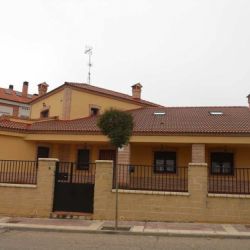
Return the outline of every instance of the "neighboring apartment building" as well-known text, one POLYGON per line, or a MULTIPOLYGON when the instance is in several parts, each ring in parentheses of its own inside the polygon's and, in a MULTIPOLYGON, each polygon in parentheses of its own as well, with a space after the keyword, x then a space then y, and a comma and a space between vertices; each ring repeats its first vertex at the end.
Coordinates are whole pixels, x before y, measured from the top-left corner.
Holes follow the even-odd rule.
POLYGON ((9 85, 9 89, 1 88, 0 89, 0 116, 4 115, 7 116, 17 117, 22 118, 26 118, 26 119, 30 117, 30 102, 36 99, 37 97, 46 93, 48 85, 46 83, 42 83, 38 85, 38 90, 39 94, 29 94, 28 91, 29 84, 27 81, 23 82, 22 92, 15 90, 13 85, 9 85))
POLYGON ((36 97, 37 96, 28 94, 28 82, 24 82, 23 85, 22 92, 21 92, 14 90, 14 89, 13 85, 9 85, 9 89, 1 88, 0 89, 0 116, 4 115, 18 117, 24 118, 28 118, 30 115, 30 107, 29 102, 30 102, 36 98, 36 97))

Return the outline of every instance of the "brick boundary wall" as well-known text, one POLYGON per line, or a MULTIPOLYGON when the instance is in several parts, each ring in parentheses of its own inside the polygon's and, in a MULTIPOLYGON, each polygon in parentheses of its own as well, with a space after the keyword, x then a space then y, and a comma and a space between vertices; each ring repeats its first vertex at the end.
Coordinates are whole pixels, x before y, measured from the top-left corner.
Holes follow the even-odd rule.
MULTIPOLYGON (((213 197, 207 193, 207 163, 190 163, 188 167, 188 184, 189 192, 184 194, 180 194, 168 192, 148 192, 125 190, 119 190, 119 220, 159 221, 192 222, 206 222, 229 223, 250 223, 250 197, 224 195, 224 197, 217 196, 213 197)), ((94 219, 103 220, 114 220, 115 210, 115 194, 112 190, 112 185, 113 165, 112 161, 96 161, 96 178, 94 204, 94 219)))
POLYGON ((40 217, 49 217, 52 210, 53 201, 55 170, 57 159, 47 159, 39 159, 38 172, 37 181, 37 185, 8 184, 0 184, 0 215, 15 216, 40 217))

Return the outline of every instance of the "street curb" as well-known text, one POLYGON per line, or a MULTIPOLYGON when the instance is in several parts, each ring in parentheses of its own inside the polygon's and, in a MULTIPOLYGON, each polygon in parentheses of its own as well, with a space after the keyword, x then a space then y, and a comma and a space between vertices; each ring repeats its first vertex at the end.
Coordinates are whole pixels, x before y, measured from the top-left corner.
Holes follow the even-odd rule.
POLYGON ((80 227, 49 226, 33 225, 23 224, 15 225, 8 223, 0 223, 0 228, 5 229, 11 231, 33 231, 42 232, 75 233, 99 234, 111 234, 137 236, 158 236, 162 237, 166 236, 177 237, 193 237, 197 238, 201 237, 210 238, 219 238, 242 239, 250 239, 250 233, 235 233, 233 234, 221 232, 190 232, 189 230, 178 232, 178 230, 166 230, 166 232, 155 232, 145 231, 141 232, 121 231, 98 230, 91 230, 86 228, 80 227))

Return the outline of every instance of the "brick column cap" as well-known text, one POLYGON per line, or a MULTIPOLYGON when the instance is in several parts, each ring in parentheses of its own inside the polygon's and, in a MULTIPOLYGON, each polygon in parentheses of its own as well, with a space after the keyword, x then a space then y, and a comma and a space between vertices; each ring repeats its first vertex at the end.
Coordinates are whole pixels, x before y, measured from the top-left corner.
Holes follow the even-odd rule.
POLYGON ((58 162, 60 160, 56 158, 38 158, 38 161, 54 161, 58 162))
POLYGON ((95 163, 113 163, 113 161, 111 160, 96 160, 95 163))
POLYGON ((188 166, 193 167, 206 167, 209 165, 206 163, 189 163, 188 166))

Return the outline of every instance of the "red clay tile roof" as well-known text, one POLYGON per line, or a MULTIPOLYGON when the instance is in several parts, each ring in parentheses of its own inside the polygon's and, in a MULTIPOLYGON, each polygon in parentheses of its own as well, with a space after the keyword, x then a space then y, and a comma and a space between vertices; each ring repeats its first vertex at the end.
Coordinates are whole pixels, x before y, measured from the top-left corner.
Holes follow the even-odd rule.
POLYGON ((3 130, 6 129, 12 130, 23 131, 23 132, 27 131, 29 125, 27 123, 23 123, 9 120, 8 118, 4 119, 6 118, 1 118, 0 121, 0 130, 3 129, 3 130))
MULTIPOLYGON (((192 134, 193 135, 197 134, 240 135, 246 135, 250 136, 250 109, 247 107, 171 107, 167 108, 142 108, 130 111, 134 118, 134 135, 169 135, 173 134, 178 135, 192 134), (210 115, 211 111, 224 113, 221 115, 210 115), (165 112, 165 115, 155 115, 154 112, 165 112)), ((64 120, 56 120, 37 122, 30 125, 17 124, 9 122, 0 119, 0 129, 22 130, 28 133, 61 133, 76 134, 100 134, 100 131, 96 125, 97 117, 89 117, 80 119, 63 121, 64 120)))
POLYGON ((29 128, 30 131, 53 131, 60 132, 58 131, 73 132, 94 133, 98 132, 99 133, 100 131, 96 124, 97 120, 96 117, 86 117, 88 118, 84 118, 72 120, 65 120, 67 121, 59 120, 55 120, 40 122, 36 122, 32 124, 29 128))
POLYGON ((28 97, 26 97, 22 96, 22 92, 17 91, 3 88, 0 88, 0 99, 2 99, 16 102, 21 103, 28 103, 37 98, 37 96, 28 94, 28 97))
POLYGON ((147 108, 133 111, 134 120, 135 124, 134 129, 134 133, 139 134, 246 134, 250 134, 250 109, 247 107, 170 107, 166 108, 147 108), (222 115, 211 115, 210 112, 222 112, 222 115), (154 112, 165 112, 165 115, 155 115, 154 112))

